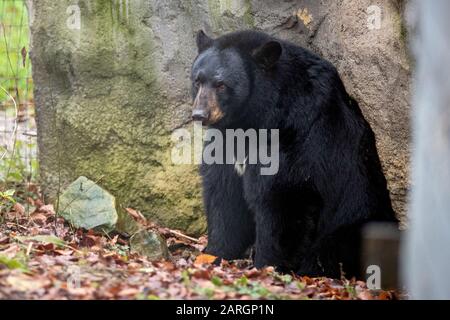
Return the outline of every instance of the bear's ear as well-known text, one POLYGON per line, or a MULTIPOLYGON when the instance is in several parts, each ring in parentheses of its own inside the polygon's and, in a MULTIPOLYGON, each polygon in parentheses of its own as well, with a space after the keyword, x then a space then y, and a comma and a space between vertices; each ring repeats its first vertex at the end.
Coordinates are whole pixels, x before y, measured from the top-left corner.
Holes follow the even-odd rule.
POLYGON ((280 43, 276 41, 269 41, 260 47, 254 50, 252 54, 255 60, 262 68, 267 70, 273 67, 279 59, 282 53, 282 48, 280 43))
POLYGON ((198 50, 198 53, 200 53, 207 49, 212 45, 213 41, 213 39, 209 37, 205 34, 203 30, 199 30, 196 37, 196 42, 198 50))

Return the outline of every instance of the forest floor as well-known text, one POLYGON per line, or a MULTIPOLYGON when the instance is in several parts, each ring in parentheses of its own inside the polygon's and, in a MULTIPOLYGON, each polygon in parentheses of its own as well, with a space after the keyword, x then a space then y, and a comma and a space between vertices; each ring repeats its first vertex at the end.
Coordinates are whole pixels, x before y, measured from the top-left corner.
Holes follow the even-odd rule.
POLYGON ((156 230, 165 237, 171 254, 171 259, 166 261, 150 261, 145 257, 129 251, 129 239, 119 235, 112 236, 79 229, 73 230, 61 217, 57 217, 52 205, 46 205, 38 198, 29 197, 21 203, 17 202, 5 211, 0 218, 0 299, 243 299, 324 299, 351 300, 355 299, 372 300, 376 299, 385 300, 399 299, 395 292, 369 290, 364 282, 344 279, 313 278, 279 274, 270 267, 260 270, 255 269, 249 260, 225 261, 200 253, 207 241, 206 236, 196 239, 185 236, 181 233, 154 225, 147 226, 156 230), (32 212, 27 212, 26 207, 33 208, 32 212))

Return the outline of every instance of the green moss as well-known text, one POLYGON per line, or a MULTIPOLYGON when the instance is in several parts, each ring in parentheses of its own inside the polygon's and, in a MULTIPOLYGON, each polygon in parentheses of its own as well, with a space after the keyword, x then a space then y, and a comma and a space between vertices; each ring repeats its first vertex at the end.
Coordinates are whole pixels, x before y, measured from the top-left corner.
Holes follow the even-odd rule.
POLYGON ((394 26, 396 32, 401 40, 405 43, 407 38, 408 33, 403 19, 402 14, 399 10, 399 8, 392 8, 391 10, 392 18, 392 22, 394 26))
POLYGON ((229 0, 208 0, 209 16, 211 25, 213 30, 222 32, 238 30, 244 28, 253 28, 255 24, 254 18, 252 10, 251 1, 247 0, 243 3, 243 7, 239 10, 239 16, 236 16, 233 10, 233 1, 229 0))
POLYGON ((399 39, 404 50, 407 51, 406 57, 408 66, 413 69, 415 64, 414 57, 408 50, 409 42, 409 34, 407 26, 403 16, 404 9, 404 3, 400 3, 398 7, 395 7, 391 9, 392 15, 392 21, 397 35, 399 39))
POLYGON ((243 15, 244 22, 248 28, 254 28, 255 24, 254 16, 252 10, 251 0, 246 0, 245 3, 245 8, 244 17, 243 15))
POLYGON ((211 25, 213 29, 214 30, 218 30, 220 27, 221 18, 220 1, 214 0, 208 0, 209 16, 211 25))

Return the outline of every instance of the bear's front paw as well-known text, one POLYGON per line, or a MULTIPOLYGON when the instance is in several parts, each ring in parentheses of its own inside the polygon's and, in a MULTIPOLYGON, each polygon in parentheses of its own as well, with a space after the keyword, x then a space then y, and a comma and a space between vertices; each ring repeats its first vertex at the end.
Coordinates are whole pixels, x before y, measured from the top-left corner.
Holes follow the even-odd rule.
POLYGON ((260 269, 271 266, 277 267, 274 259, 270 259, 266 256, 259 255, 257 252, 254 257, 254 259, 253 264, 255 268, 260 269))

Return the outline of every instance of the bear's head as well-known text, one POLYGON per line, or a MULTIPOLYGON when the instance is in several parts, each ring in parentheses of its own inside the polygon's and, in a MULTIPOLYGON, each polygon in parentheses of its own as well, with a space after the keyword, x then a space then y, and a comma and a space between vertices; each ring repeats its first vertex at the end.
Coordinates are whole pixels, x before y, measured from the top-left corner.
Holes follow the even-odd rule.
POLYGON ((268 72, 273 68, 281 56, 282 48, 280 43, 269 38, 246 38, 240 34, 228 35, 215 39, 208 37, 203 31, 199 31, 196 39, 198 50, 198 55, 193 64, 191 71, 192 95, 194 102, 192 116, 193 120, 200 121, 205 125, 221 127, 226 127, 240 122, 245 115, 249 100, 254 93, 254 87, 261 78, 261 74, 268 72))

